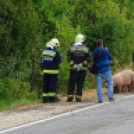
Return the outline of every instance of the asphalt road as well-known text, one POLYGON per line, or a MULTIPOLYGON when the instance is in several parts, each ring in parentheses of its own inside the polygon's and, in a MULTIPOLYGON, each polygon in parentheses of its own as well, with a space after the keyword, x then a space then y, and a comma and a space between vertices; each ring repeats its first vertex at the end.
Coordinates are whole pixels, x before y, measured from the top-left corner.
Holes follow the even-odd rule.
POLYGON ((68 113, 64 114, 54 117, 38 122, 24 126, 19 127, 5 131, 0 131, 0 134, 133 134, 134 132, 134 96, 129 97, 131 98, 120 99, 122 100, 116 100, 113 102, 104 103, 93 106, 88 107, 84 109, 78 110, 68 113))

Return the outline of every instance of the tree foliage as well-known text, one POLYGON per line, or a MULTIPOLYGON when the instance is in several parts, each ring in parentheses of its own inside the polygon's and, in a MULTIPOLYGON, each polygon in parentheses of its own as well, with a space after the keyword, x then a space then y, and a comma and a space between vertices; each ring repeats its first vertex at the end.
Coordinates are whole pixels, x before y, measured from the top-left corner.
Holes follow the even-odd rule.
POLYGON ((133 31, 134 27, 133 22, 131 18, 128 19, 128 13, 133 14, 128 11, 132 8, 126 5, 129 5, 127 0, 124 4, 123 4, 118 1, 106 0, 101 1, 97 0, 91 1, 85 0, 83 1, 79 1, 76 6, 75 9, 73 19, 73 25, 78 24, 82 27, 82 31, 87 37, 87 42, 86 42, 89 47, 92 51, 96 46, 95 43, 96 39, 101 38, 104 40, 105 46, 107 46, 111 51, 115 59, 122 63, 119 64, 125 64, 130 62, 133 47, 132 42, 134 42, 133 37, 134 36, 133 31), (119 55, 122 53, 122 56, 119 55))
MULTIPOLYGON (((86 44, 92 52, 96 45, 95 43, 96 39, 101 38, 104 40, 104 45, 108 47, 111 52, 113 56, 113 61, 119 64, 115 65, 115 69, 124 66, 128 66, 131 61, 131 55, 133 51, 134 47, 134 22, 134 12, 134 2, 131 0, 82 0, 84 1, 78 0, 17 0, 1 0, 0 5, 0 66, 1 64, 0 73, 0 78, 10 77, 10 78, 25 82, 29 82, 31 86, 31 89, 36 89, 39 96, 41 91, 42 85, 42 79, 40 73, 40 60, 42 51, 47 43, 51 38, 56 37, 60 40, 61 47, 58 48, 61 54, 63 61, 60 66, 61 72, 60 70, 59 87, 60 91, 63 90, 66 92, 69 72, 69 66, 67 62, 66 57, 67 49, 73 44, 74 40, 76 34, 81 33, 85 35, 86 39, 86 44)), ((3 87, 5 85, 0 85, 3 87)), ((87 79, 89 79, 90 75, 89 76, 87 79)))

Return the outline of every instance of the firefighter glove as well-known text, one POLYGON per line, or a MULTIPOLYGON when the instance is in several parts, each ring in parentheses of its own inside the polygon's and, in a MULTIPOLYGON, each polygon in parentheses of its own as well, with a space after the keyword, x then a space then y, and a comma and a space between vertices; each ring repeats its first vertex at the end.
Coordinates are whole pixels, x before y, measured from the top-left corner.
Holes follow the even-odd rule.
POLYGON ((81 70, 81 66, 80 65, 76 65, 75 69, 76 71, 80 71, 81 70))

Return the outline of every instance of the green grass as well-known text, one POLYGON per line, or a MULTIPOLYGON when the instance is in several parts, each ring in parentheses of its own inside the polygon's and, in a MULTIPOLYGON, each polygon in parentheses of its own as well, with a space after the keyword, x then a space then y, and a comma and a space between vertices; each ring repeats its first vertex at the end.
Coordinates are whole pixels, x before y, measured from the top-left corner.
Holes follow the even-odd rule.
POLYGON ((17 100, 12 100, 14 99, 10 100, 2 100, 0 103, 0 111, 2 111, 12 109, 20 106, 24 106, 29 105, 37 104, 41 101, 37 99, 38 100, 33 100, 23 99, 19 100, 21 99, 17 100))

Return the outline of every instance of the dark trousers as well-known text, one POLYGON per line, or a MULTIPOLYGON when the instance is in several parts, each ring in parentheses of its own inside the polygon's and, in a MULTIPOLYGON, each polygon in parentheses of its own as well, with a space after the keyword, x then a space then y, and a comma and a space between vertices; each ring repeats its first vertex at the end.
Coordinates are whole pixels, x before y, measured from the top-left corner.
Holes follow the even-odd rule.
POLYGON ((48 93, 53 92, 54 93, 55 92, 56 94, 57 80, 57 74, 44 74, 43 79, 43 93, 48 93))
POLYGON ((68 89, 67 94, 68 96, 72 96, 72 98, 74 94, 77 96, 82 96, 82 89, 84 84, 86 73, 85 71, 71 71, 70 74, 70 76, 68 84, 68 89), (76 93, 74 93, 75 87, 76 86, 77 86, 77 90, 76 93))

